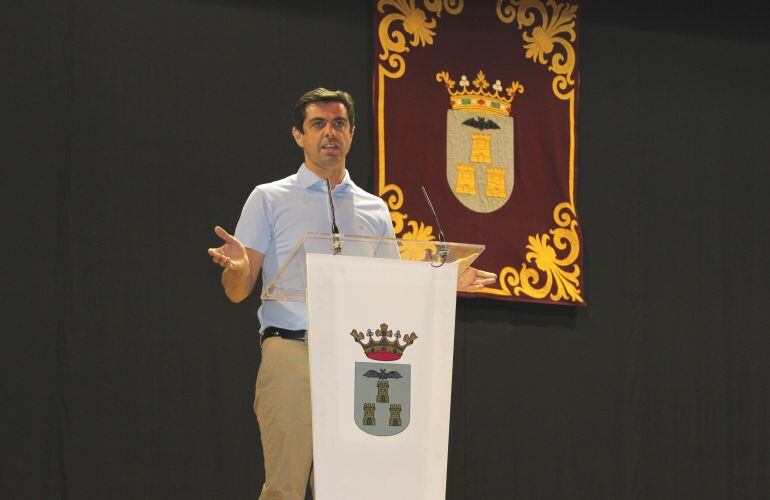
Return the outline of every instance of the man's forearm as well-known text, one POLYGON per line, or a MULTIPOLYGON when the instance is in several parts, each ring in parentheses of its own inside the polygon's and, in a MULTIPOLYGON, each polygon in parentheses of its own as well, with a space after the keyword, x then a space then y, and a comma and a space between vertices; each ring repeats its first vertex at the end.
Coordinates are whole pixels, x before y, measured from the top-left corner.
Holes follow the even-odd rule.
POLYGON ((227 268, 223 272, 221 281, 225 291, 226 296, 234 303, 239 303, 249 296, 253 289, 255 280, 252 278, 250 269, 248 268, 239 271, 227 268))

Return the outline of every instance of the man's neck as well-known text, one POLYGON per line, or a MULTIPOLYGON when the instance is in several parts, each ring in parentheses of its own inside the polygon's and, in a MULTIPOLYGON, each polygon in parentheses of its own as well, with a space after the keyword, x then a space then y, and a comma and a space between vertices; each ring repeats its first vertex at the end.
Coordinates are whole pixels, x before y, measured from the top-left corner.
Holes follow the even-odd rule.
POLYGON ((306 161, 305 164, 309 170, 319 177, 324 180, 328 179, 332 189, 333 189, 342 182, 345 176, 345 167, 343 163, 338 167, 326 169, 321 168, 306 161))

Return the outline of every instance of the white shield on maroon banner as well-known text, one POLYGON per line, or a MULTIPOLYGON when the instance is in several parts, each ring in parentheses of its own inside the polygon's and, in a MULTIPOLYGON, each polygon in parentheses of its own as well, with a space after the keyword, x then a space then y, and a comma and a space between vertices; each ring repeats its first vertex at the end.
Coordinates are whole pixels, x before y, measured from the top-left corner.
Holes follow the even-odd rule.
POLYGON ((447 181, 452 191, 460 203, 474 212, 485 213, 493 212, 506 204, 510 198, 514 185, 514 156, 513 152, 514 124, 512 117, 485 113, 479 111, 455 110, 447 111, 447 181))

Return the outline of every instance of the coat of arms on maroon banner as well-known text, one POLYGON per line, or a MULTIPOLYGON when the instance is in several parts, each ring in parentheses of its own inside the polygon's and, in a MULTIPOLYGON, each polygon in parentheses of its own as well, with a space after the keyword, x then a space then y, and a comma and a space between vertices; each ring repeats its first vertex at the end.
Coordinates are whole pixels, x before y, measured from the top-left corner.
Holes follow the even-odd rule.
POLYGON ((585 305, 582 269, 582 241, 576 206, 576 121, 579 83, 578 58, 577 2, 560 2, 553 0, 435 0, 378 0, 375 13, 375 59, 376 173, 378 193, 388 204, 397 237, 418 240, 436 239, 431 217, 419 189, 425 186, 442 218, 448 240, 487 245, 476 266, 498 273, 498 283, 471 294, 495 299, 575 305, 585 305))

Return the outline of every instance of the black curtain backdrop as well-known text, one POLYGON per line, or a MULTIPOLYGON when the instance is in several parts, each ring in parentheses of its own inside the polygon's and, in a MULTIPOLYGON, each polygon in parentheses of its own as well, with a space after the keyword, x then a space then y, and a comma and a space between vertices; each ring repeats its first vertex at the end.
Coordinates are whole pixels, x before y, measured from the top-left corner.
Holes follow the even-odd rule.
MULTIPOLYGON (((239 305, 230 304, 219 289, 219 271, 206 256, 216 223, 232 229, 252 186, 293 173, 301 157, 289 134, 291 106, 302 92, 318 85, 349 89, 358 100, 358 128, 348 167, 358 184, 373 190, 371 89, 372 5, 366 2, 267 2, 227 0, 44 0, 3 4, 0 12, 1 116, 3 247, 0 497, 7 499, 254 499, 263 477, 259 436, 251 406, 259 353, 256 334, 256 296, 239 305)), ((582 14, 578 208, 584 233, 587 309, 462 299, 458 303, 447 498, 454 499, 770 499, 770 282, 768 213, 770 37, 765 24, 770 10, 764 3, 690 3, 673 7, 667 2, 584 2, 582 14)), ((381 474, 375 458, 369 464, 340 464, 340 473, 381 474)))

